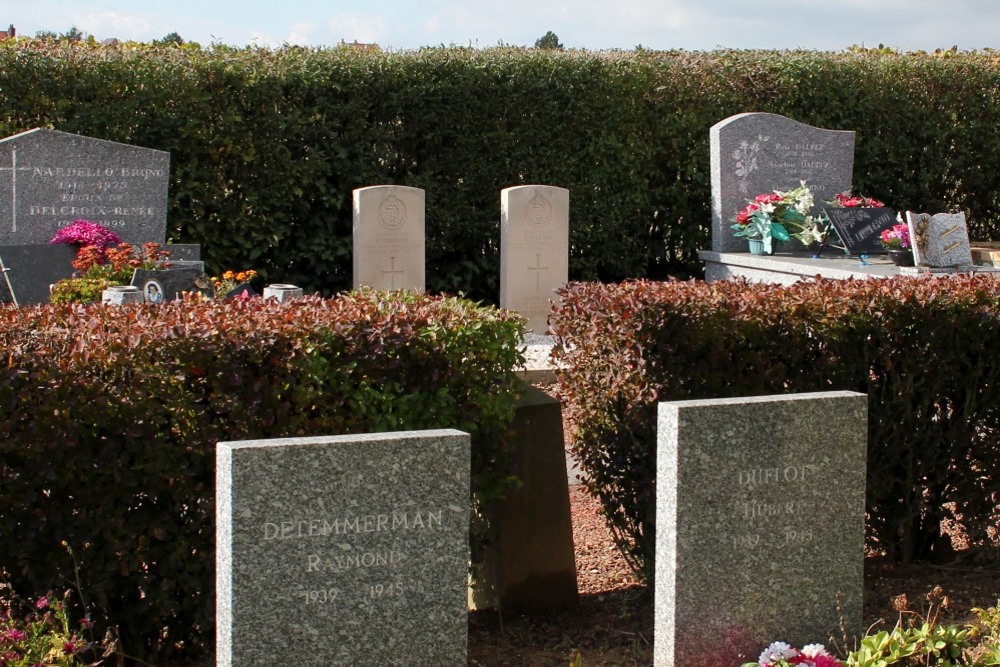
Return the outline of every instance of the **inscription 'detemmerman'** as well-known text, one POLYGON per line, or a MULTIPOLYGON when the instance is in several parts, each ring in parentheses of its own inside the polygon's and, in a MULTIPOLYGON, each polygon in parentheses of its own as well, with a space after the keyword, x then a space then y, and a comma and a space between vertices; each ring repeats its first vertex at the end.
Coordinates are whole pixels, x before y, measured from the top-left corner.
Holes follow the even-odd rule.
POLYGON ((443 523, 443 510, 432 511, 394 512, 387 514, 375 514, 336 518, 294 519, 277 522, 263 522, 263 540, 307 538, 339 535, 441 528, 443 523))

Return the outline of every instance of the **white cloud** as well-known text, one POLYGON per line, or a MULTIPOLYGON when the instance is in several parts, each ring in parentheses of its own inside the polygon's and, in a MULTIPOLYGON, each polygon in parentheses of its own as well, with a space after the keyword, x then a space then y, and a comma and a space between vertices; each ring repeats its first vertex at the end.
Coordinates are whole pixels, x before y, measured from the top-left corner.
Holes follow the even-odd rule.
POLYGON ((302 22, 291 25, 285 41, 289 44, 305 46, 315 45, 321 43, 320 28, 314 23, 302 22))
POLYGON ((351 13, 349 14, 339 14, 327 20, 326 24, 335 43, 344 42, 376 43, 385 46, 384 42, 387 36, 386 22, 384 17, 370 14, 351 13))
POLYGON ((78 29, 99 39, 114 38, 125 40, 147 41, 167 34, 170 30, 166 30, 161 34, 156 33, 151 22, 142 16, 115 12, 93 12, 85 14, 74 14, 71 21, 78 29))

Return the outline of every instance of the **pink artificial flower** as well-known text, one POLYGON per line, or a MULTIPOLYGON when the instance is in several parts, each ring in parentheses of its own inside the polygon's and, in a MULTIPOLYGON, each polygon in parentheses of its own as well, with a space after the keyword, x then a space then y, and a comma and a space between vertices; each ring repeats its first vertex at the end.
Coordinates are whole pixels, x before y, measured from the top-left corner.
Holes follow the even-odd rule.
POLYGON ((63 243, 97 247, 102 253, 110 247, 115 246, 121 243, 120 237, 114 232, 97 223, 81 219, 75 221, 59 230, 49 243, 63 243))
POLYGON ((35 605, 36 609, 41 610, 48 608, 49 604, 49 600, 47 596, 41 596, 37 601, 35 605))
POLYGON ((5 636, 9 639, 13 641, 20 641, 26 638, 26 633, 22 630, 14 628, 15 629, 10 629, 5 632, 5 636))
POLYGON ((65 655, 71 655, 75 653, 78 647, 72 641, 68 641, 63 643, 62 650, 65 655))

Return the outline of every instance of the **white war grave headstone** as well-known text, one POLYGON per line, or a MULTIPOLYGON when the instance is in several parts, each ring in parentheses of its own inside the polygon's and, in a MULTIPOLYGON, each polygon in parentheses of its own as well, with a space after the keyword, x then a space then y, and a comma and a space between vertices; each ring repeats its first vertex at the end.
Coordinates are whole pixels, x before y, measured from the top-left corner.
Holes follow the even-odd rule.
POLYGON ((425 290, 425 193, 423 189, 394 185, 381 185, 356 189, 353 193, 353 284, 355 289, 363 286, 388 290, 405 289, 421 292, 425 290))
POLYGON ((555 291, 568 282, 569 242, 569 191, 564 188, 542 185, 527 185, 507 188, 501 191, 501 261, 500 306, 518 312, 527 319, 526 329, 541 336, 548 332, 547 320, 552 300, 556 299, 555 291))
POLYGON ((804 180, 814 195, 814 213, 818 213, 823 201, 852 188, 855 135, 853 131, 828 130, 807 125, 776 114, 754 112, 738 114, 725 119, 710 128, 712 215, 712 252, 747 252, 747 241, 734 235, 731 228, 736 215, 755 195, 796 188, 804 180))
POLYGON ((470 435, 454 430, 430 430, 375 434, 295 438, 219 443, 217 447, 216 500, 216 665, 273 665, 332 666, 419 665, 464 666, 467 662, 467 598, 470 495, 470 435))
POLYGON ((860 634, 863 579, 867 421, 867 398, 863 393, 839 392, 666 402, 659 404, 656 505, 654 664, 660 667, 701 667, 705 665, 737 665, 754 660, 768 644, 778 639, 797 646, 826 642, 831 633, 839 633, 841 614, 849 634, 860 634))

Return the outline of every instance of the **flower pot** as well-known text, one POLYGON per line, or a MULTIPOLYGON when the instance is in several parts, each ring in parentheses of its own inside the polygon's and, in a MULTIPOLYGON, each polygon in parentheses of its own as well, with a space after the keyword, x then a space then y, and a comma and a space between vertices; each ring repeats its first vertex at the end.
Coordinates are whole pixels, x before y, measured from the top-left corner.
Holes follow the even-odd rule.
POLYGON ((773 254, 773 243, 772 246, 772 251, 768 253, 765 249, 764 242, 762 239, 747 239, 750 253, 756 255, 768 255, 773 254))
POLYGON ((887 254, 894 265, 910 267, 914 266, 914 259, 912 251, 909 249, 890 249, 887 254))

